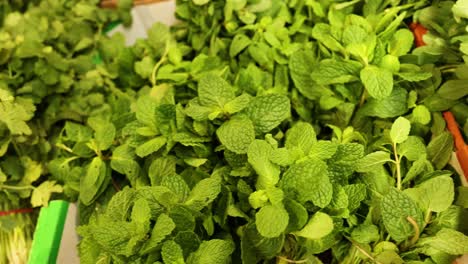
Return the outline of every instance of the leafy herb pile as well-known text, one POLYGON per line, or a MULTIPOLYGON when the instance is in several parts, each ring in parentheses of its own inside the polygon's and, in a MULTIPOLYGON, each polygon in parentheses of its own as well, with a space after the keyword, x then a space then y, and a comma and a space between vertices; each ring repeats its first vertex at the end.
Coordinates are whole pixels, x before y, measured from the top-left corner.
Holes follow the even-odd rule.
POLYGON ((467 227, 463 222, 468 204, 468 190, 449 164, 453 149, 453 137, 446 130, 441 111, 450 110, 468 133, 468 49, 468 1, 442 1, 220 0, 177 0, 176 15, 182 22, 172 27, 156 23, 149 31, 147 37, 126 48, 123 36, 103 37, 101 32, 105 24, 120 15, 95 7, 96 1, 76 1, 65 8, 60 0, 48 0, 26 10, 29 16, 13 13, 6 15, 0 35, 0 41, 5 44, 0 52, 0 130, 2 134, 0 190, 9 199, 30 198, 33 206, 45 205, 52 195, 78 201, 80 209, 80 255, 83 263, 450 263, 458 255, 468 253, 467 227), (415 47, 413 34, 407 25, 415 21, 430 30, 424 37, 425 46, 415 47))

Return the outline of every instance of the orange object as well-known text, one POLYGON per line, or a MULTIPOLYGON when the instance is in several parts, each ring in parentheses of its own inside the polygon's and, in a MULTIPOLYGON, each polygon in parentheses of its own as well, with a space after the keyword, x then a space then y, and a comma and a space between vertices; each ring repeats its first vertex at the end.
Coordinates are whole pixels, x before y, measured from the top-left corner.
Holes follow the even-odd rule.
POLYGON ((423 46, 427 44, 424 42, 423 37, 428 31, 424 26, 418 23, 414 22, 412 22, 409 27, 412 31, 415 38, 415 42, 417 47, 423 46))
POLYGON ((443 113, 444 118, 446 121, 448 130, 450 131, 454 138, 456 150, 456 153, 458 161, 463 171, 465 177, 468 181, 468 147, 465 142, 462 136, 457 123, 452 113, 448 111, 443 113))

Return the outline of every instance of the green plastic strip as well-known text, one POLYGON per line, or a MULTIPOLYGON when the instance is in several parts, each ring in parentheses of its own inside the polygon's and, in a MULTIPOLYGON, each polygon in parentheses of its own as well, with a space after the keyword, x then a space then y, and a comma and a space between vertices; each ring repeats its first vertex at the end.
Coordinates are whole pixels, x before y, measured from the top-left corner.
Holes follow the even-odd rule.
POLYGON ((31 251, 28 264, 55 264, 58 254, 61 242, 64 225, 68 210, 69 202, 57 200, 50 202, 48 207, 41 208, 35 232, 31 251))

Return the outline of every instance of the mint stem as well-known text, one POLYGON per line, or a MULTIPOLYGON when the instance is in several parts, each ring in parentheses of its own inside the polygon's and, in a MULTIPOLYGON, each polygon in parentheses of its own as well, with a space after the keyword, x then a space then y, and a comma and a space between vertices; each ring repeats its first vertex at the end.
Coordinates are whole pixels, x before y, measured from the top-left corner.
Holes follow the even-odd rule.
POLYGON ((396 143, 393 143, 393 147, 395 159, 397 179, 397 189, 400 190, 401 190, 402 186, 401 181, 401 174, 400 159, 398 155, 397 150, 396 143))

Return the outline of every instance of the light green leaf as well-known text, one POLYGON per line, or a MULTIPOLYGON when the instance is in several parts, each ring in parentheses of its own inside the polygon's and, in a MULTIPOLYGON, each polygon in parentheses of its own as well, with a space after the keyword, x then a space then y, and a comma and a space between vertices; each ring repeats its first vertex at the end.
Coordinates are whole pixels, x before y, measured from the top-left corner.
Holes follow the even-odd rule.
POLYGON ((185 264, 183 253, 182 249, 179 244, 178 244, 172 240, 169 240, 164 243, 161 250, 162 259, 165 264, 185 264))
POLYGON ((388 46, 388 52, 393 55, 398 56, 406 55, 411 49, 413 45, 414 39, 413 33, 410 30, 406 29, 400 29, 394 34, 388 46))
POLYGON ((246 94, 243 94, 239 96, 230 101, 224 105, 224 111, 230 114, 233 114, 239 112, 248 106, 250 102, 252 97, 250 95, 246 94))
POLYGON ((379 230, 377 226, 370 224, 362 224, 353 229, 352 233, 351 234, 352 239, 359 243, 366 244, 373 242, 379 241, 380 239, 379 230))
POLYGON ((393 188, 384 196, 381 202, 381 210, 383 223, 390 236, 398 242, 401 242, 414 235, 415 230, 407 218, 410 217, 419 225, 419 231, 424 223, 422 212, 413 200, 409 198, 406 194, 394 188, 393 188))
POLYGON ((286 194, 292 195, 298 201, 302 203, 309 201, 311 201, 317 206, 324 208, 331 202, 333 189, 327 171, 327 166, 322 160, 307 160, 305 161, 291 166, 284 174, 279 184, 286 194), (311 188, 315 191, 310 192, 311 188))
POLYGON ((360 75, 361 80, 370 96, 376 99, 383 99, 391 95, 393 88, 393 77, 391 72, 385 69, 383 69, 373 65, 371 65, 361 70, 360 75))
POLYGON ((217 135, 222 144, 229 150, 236 153, 241 154, 247 153, 249 146, 253 142, 255 138, 255 134, 254 127, 252 121, 245 119, 236 118, 228 121, 224 123, 216 132, 217 135))
POLYGON ((209 263, 226 264, 230 263, 231 259, 231 255, 234 250, 234 244, 230 241, 218 239, 211 239, 213 240, 203 241, 200 246, 196 251, 191 254, 187 260, 187 264, 205 264, 209 263))
POLYGON ((416 136, 409 136, 405 141, 397 146, 398 154, 402 156, 405 156, 408 160, 413 161, 420 159, 421 157, 426 155, 426 147, 422 139, 416 136))
POLYGON ((248 157, 248 161, 254 169, 258 175, 256 185, 257 189, 266 189, 270 187, 274 187, 279 181, 280 170, 278 166, 270 161, 270 157, 273 151, 273 147, 265 141, 261 140, 254 140, 250 145, 247 153, 248 157))
POLYGON ((394 144, 398 144, 403 142, 406 141, 409 135, 411 127, 410 121, 403 117, 400 117, 396 119, 392 125, 390 133, 390 137, 392 141, 394 144))
POLYGON ((219 107, 222 109, 224 105, 235 98, 234 90, 227 81, 218 75, 211 73, 203 75, 198 84, 198 94, 200 103, 202 106, 219 107))
POLYGON ((140 172, 140 167, 138 163, 135 159, 136 157, 133 150, 126 144, 119 146, 113 151, 110 164, 111 168, 116 171, 127 176, 131 181, 137 178, 140 172))
POLYGON ((271 205, 266 205, 259 210, 256 214, 256 219, 255 221, 258 232, 263 236, 268 238, 272 238, 280 236, 286 229, 288 225, 289 220, 289 216, 287 212, 283 207, 271 205))
POLYGON ((424 240, 421 244, 430 246, 435 249, 439 250, 452 255, 457 255, 468 254, 468 237, 462 233, 458 231, 451 229, 443 228, 434 237, 430 237, 424 240))
POLYGON ((444 211, 450 207, 454 200, 455 193, 453 180, 448 176, 441 176, 433 178, 426 181, 412 189, 404 190, 412 190, 410 196, 412 197, 416 196, 414 200, 418 201, 418 202, 424 210, 429 210, 433 212, 440 212, 444 211))
POLYGON ((292 233, 298 236, 303 237, 314 240, 320 239, 326 236, 332 232, 334 228, 333 220, 328 214, 320 212, 316 212, 310 219, 304 228, 299 231, 292 233))
POLYGON ((104 182, 108 177, 107 164, 102 161, 100 157, 95 157, 88 166, 86 170, 86 174, 81 178, 80 185, 80 200, 84 205, 89 205, 98 197, 96 197, 101 187, 104 182))
POLYGON ((208 178, 202 180, 195 185, 191 191, 189 195, 185 204, 195 209, 196 210, 200 210, 208 205, 215 200, 218 195, 221 191, 221 185, 220 180, 212 178, 208 178))
POLYGON ((164 136, 160 136, 150 140, 139 146, 135 149, 135 153, 140 157, 145 157, 157 151, 166 144, 167 140, 164 136))
POLYGON ((144 245, 142 251, 145 254, 157 248, 160 244, 175 228, 175 224, 173 220, 166 214, 162 213, 157 219, 153 229, 151 233, 151 237, 149 239, 144 245))
POLYGON ((314 128, 310 124, 303 122, 298 122, 291 127, 286 133, 286 137, 285 148, 291 149, 295 147, 301 149, 305 155, 308 155, 313 145, 317 142, 316 135, 314 128))
POLYGON ((426 106, 422 105, 419 105, 415 107, 412 112, 411 119, 413 121, 419 123, 423 125, 427 125, 430 123, 431 119, 431 114, 429 110, 426 106))
POLYGON ((377 151, 367 155, 359 161, 357 167, 356 171, 361 172, 367 172, 373 170, 376 166, 380 166, 390 161, 391 161, 390 155, 388 152, 382 151, 377 151))
POLYGON ((45 181, 33 190, 31 197, 31 204, 33 207, 37 207, 42 206, 47 207, 52 193, 59 193, 63 192, 63 188, 54 181, 45 181))
POLYGON ((283 95, 275 94, 265 94, 267 95, 258 96, 254 98, 246 109, 246 112, 248 116, 252 121, 255 127, 255 130, 260 133, 265 133, 270 131, 279 125, 279 124, 290 116, 290 103, 289 98, 283 95))
POLYGON ((453 148, 453 143, 454 143, 452 135, 448 132, 444 132, 431 140, 428 145, 427 148, 428 159, 434 164, 437 169, 442 169, 447 164, 451 157, 453 148))

